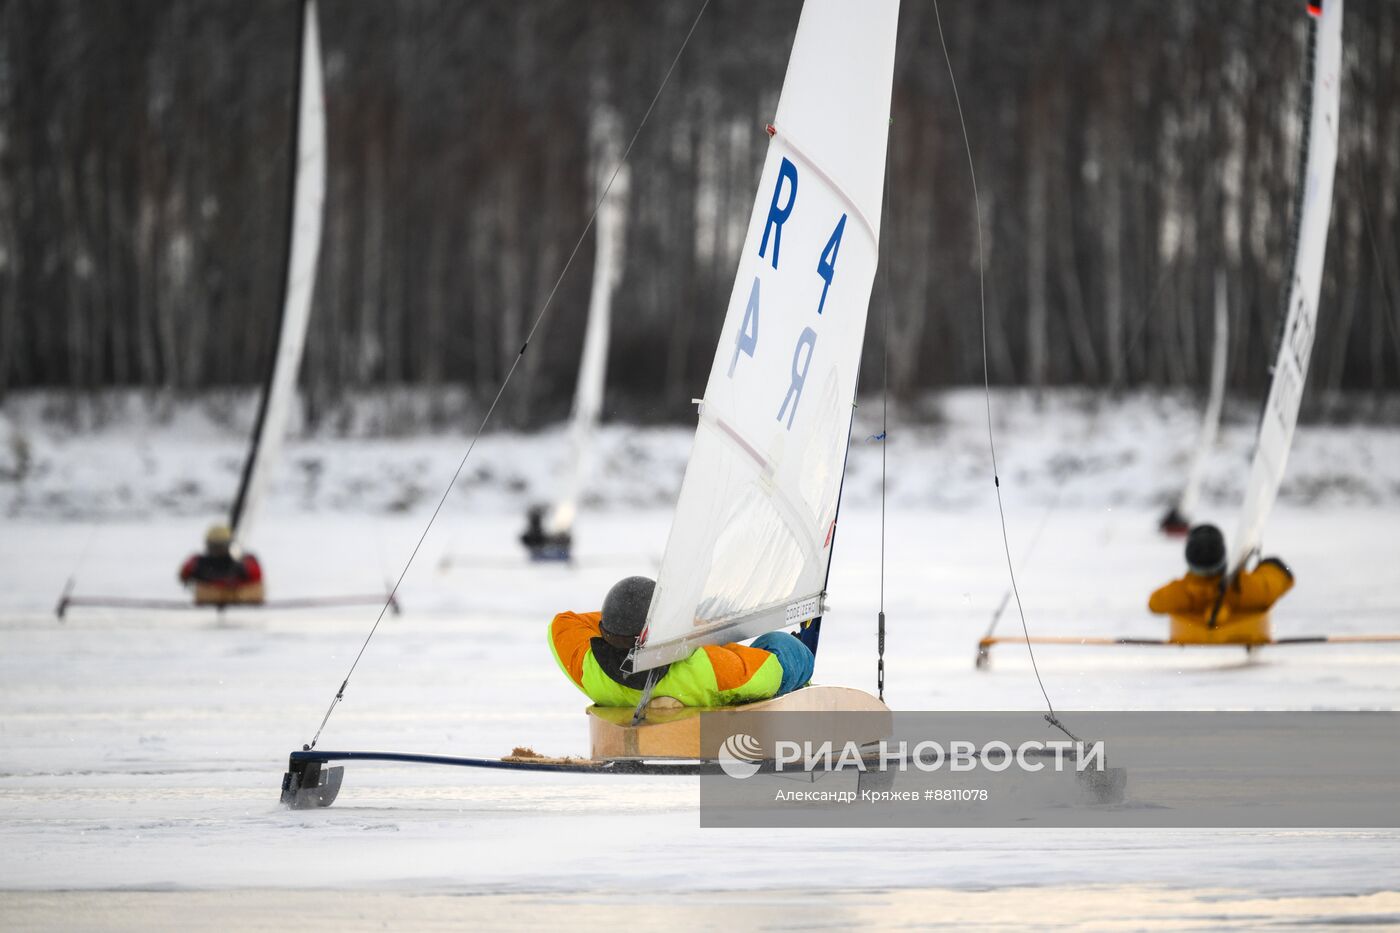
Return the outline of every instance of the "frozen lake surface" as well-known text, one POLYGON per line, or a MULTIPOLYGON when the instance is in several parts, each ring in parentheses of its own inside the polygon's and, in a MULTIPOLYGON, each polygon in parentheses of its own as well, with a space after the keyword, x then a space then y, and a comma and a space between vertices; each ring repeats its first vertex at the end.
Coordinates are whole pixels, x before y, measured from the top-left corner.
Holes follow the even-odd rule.
MULTIPOLYGON (((242 431, 183 414, 164 426, 125 421, 92 433, 68 434, 20 406, 17 426, 28 442, 24 478, 0 489, 0 927, 397 927, 506 926, 523 917, 589 927, 616 921, 707 927, 876 924, 1019 927, 1026 922, 1205 928, 1400 922, 1400 831, 700 830, 695 779, 554 776, 367 764, 348 766, 342 796, 330 810, 289 812, 277 803, 287 753, 310 739, 377 611, 78 612, 57 623, 51 610, 72 573, 78 595, 180 598, 174 571, 235 483, 242 431)), ((403 616, 385 618, 319 746, 498 757, 523 744, 550 755, 586 752, 585 700, 553 665, 543 632, 555 611, 596 609, 616 578, 657 568, 689 432, 606 429, 598 481, 578 529, 578 567, 529 566, 514 547, 524 503, 541 495, 560 466, 557 434, 490 436, 402 586, 403 616)), ((1141 397, 1105 411, 1053 398, 1044 406, 996 403, 1010 543, 1032 634, 1162 636, 1166 627, 1144 611, 1148 591, 1180 570, 1180 544, 1157 536, 1154 525, 1195 430, 1191 406, 1141 397)), ((998 647, 989 672, 973 670, 975 646, 1007 589, 1006 567, 987 463, 981 394, 949 393, 937 422, 900 434, 889 450, 891 489, 886 586, 889 702, 901 710, 1043 710, 1023 646, 998 647)), ((463 448, 458 435, 381 441, 314 439, 293 442, 254 537, 273 599, 378 590, 396 575, 463 448)), ((1400 632, 1400 434, 1380 427, 1305 428, 1265 544, 1296 568, 1299 584, 1275 612, 1275 634, 1400 632)), ((1400 647, 1310 646, 1262 651, 1043 647, 1037 655, 1047 688, 1068 722, 1074 709, 1394 709, 1400 706, 1400 647)), ((835 553, 817 680, 873 689, 879 581, 879 451, 858 426, 835 553)), ((1205 501, 1229 534, 1253 427, 1248 420, 1228 424, 1206 484, 1205 501)), ((1000 621, 1001 635, 1019 631, 1014 605, 1000 621)))
MULTIPOLYGON (((1395 897, 1400 833, 1385 831, 778 831, 698 829, 695 779, 591 778, 372 765, 350 766, 339 801, 330 810, 287 812, 276 799, 287 752, 308 741, 375 616, 375 609, 304 612, 77 612, 56 623, 51 607, 82 554, 77 593, 173 597, 175 564, 201 533, 194 519, 64 524, 15 518, 0 527, 0 847, 4 878, 0 912, 44 926, 68 910, 92 909, 114 924, 188 902, 253 926, 336 893, 317 916, 415 917, 425 926, 473 914, 504 924, 537 897, 598 920, 609 905, 634 904, 703 921, 710 891, 777 927, 809 924, 808 884, 826 893, 833 923, 843 916, 892 924, 1003 918, 1016 902, 1052 917, 1215 925, 1250 916, 1297 922, 1400 916, 1395 897), (49 914, 47 890, 91 892, 49 914), (176 892, 181 899, 143 903, 139 892, 176 892)), ((405 615, 385 620, 321 741, 321 748, 367 748, 494 756, 523 744, 554 755, 587 751, 582 697, 556 670, 542 636, 554 611, 595 608, 614 578, 651 569, 664 543, 670 513, 655 509, 592 514, 580 528, 580 568, 530 567, 512 549, 516 515, 453 513, 431 536, 401 592, 405 615)), ((951 510, 904 508, 891 512, 887 581, 889 701, 900 709, 1024 709, 1033 717, 1042 703, 1022 648, 1003 646, 988 673, 973 670, 974 646, 1004 592, 1005 571, 993 505, 951 510)), ((1038 658, 1058 709, 1394 709, 1400 702, 1400 649, 1335 646, 1266 651, 1042 648, 1038 658)), ((1142 609, 1149 588, 1178 569, 1179 545, 1154 534, 1155 511, 1047 507, 1008 501, 1017 555, 1043 519, 1046 528, 1019 573, 1032 632, 1159 635, 1163 628, 1142 609)), ((1299 585, 1275 614, 1278 635, 1396 630, 1400 612, 1395 507, 1279 509, 1267 542, 1299 571, 1299 585)), ((258 539, 274 597, 375 589, 415 541, 422 518, 269 514, 258 539)), ((878 512, 863 506, 843 514, 818 674, 821 681, 873 688, 874 619, 878 598, 878 512)))

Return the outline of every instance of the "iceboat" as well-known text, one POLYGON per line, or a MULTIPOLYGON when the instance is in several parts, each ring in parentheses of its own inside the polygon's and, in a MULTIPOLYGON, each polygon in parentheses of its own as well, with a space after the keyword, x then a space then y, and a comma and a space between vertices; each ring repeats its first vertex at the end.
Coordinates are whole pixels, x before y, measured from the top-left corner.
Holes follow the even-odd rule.
MULTIPOLYGON (((270 475, 276 466, 296 392, 296 384, 310 317, 322 231, 326 181, 326 133, 323 74, 316 0, 304 0, 300 12, 300 37, 296 88, 289 147, 289 209, 283 297, 276 349, 261 392, 256 419, 228 519, 231 536, 230 551, 236 556, 247 547, 270 475)), ((89 595, 74 595, 75 579, 68 580, 55 611, 60 620, 72 608, 161 610, 273 608, 278 610, 382 604, 389 598, 382 594, 320 596, 267 600, 263 581, 231 585, 196 584, 187 599, 89 595)))
MULTIPOLYGON (((1324 0, 1308 3, 1309 29, 1310 94, 1305 95, 1304 173, 1297 201, 1291 273, 1270 388, 1262 412, 1243 505, 1229 563, 1231 577, 1259 557, 1264 528, 1281 485, 1296 426, 1316 328, 1338 147, 1342 53, 1343 0, 1324 0)), ((1400 634, 1314 635, 1275 638, 1269 613, 1237 613, 1224 619, 1217 608, 1206 616, 1172 615, 1167 638, 1105 637, 985 637, 978 643, 977 666, 986 667, 993 646, 1004 643, 1098 646, 1229 647, 1251 651, 1267 646, 1400 642, 1400 634)), ((1199 486, 1200 460, 1213 438, 1223 384, 1223 292, 1217 284, 1216 353, 1212 394, 1187 491, 1199 486)), ((1194 498, 1184 503, 1194 508, 1194 498)))
MULTIPOLYGON (((803 6, 775 118, 766 128, 768 148, 727 310, 703 397, 697 400, 699 422, 644 630, 630 659, 634 671, 650 671, 708 645, 747 639, 777 628, 801 627, 804 641, 815 650, 824 609, 866 320, 877 262, 899 0, 880 0, 855 8, 833 0, 808 0, 803 6)), ((737 710, 890 712, 882 701, 860 689, 809 685, 772 701, 721 710, 679 708, 645 691, 637 709, 589 707, 590 759, 543 758, 535 755, 480 758, 306 749, 291 754, 281 797, 291 807, 328 806, 339 792, 341 761, 407 761, 476 767, 619 774, 700 774, 718 766, 699 746, 700 716, 737 710)), ((878 715, 871 720, 873 741, 889 732, 878 715)))
POLYGON ((594 190, 600 197, 605 191, 594 218, 594 262, 587 317, 567 432, 568 460, 551 501, 535 503, 527 508, 525 529, 518 539, 525 552, 523 560, 466 554, 449 547, 439 563, 439 571, 449 571, 460 568, 532 570, 537 564, 559 564, 570 568, 606 566, 626 567, 644 561, 655 564, 656 556, 585 552, 580 559, 574 549, 574 531, 580 505, 588 489, 597 447, 596 433, 602 416, 612 321, 612 301, 624 270, 629 183, 629 166, 619 163, 622 150, 618 137, 617 114, 606 108, 594 116, 592 135, 594 190))

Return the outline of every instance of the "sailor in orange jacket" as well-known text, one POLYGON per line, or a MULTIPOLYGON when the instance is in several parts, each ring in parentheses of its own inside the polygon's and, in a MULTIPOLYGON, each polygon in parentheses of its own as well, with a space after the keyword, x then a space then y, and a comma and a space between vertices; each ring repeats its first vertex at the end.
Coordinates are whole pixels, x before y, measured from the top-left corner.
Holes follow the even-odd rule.
POLYGON ((1226 568, 1226 549, 1222 533, 1214 525, 1199 525, 1189 532, 1185 552, 1188 574, 1157 589, 1149 599, 1148 609, 1156 614, 1197 615, 1208 621, 1214 615, 1217 622, 1225 622, 1232 612, 1256 613, 1266 611, 1294 585, 1294 578, 1290 569, 1277 557, 1264 558, 1253 571, 1241 570, 1222 588, 1222 581, 1226 568))
POLYGON ((549 626, 549 641, 556 660, 566 675, 597 705, 612 707, 636 706, 649 674, 657 678, 652 697, 671 697, 687 706, 708 707, 744 704, 783 695, 808 683, 815 663, 811 651, 794 635, 781 631, 769 632, 749 646, 734 644, 702 646, 686 658, 650 671, 624 673, 623 664, 642 631, 655 583, 645 577, 629 577, 616 584, 608 593, 601 612, 557 614, 549 626))

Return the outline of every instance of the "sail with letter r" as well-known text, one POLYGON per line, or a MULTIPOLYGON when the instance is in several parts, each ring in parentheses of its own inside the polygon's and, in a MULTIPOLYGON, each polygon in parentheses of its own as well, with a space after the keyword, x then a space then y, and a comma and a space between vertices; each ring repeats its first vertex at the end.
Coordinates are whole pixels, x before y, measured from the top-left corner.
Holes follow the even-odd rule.
POLYGON ((686 656, 699 646, 742 639, 821 616, 867 315, 877 261, 898 11, 897 0, 851 4, 832 0, 808 0, 802 11, 727 312, 699 412, 699 422, 644 632, 632 659, 634 670, 645 670, 686 656))

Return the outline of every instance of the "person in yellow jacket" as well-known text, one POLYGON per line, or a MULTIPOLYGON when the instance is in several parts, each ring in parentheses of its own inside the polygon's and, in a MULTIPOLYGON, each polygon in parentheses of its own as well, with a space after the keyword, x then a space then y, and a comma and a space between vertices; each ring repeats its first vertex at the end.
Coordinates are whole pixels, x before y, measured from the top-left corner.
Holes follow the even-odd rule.
POLYGON ((1228 581, 1224 579, 1227 563, 1225 541, 1219 529, 1212 525, 1200 525, 1190 529, 1185 550, 1188 573, 1156 590, 1149 599, 1149 610, 1156 614, 1195 615, 1209 622, 1213 616, 1217 624, 1227 622, 1232 612, 1255 613, 1266 611, 1294 585, 1294 578, 1290 569, 1277 557, 1264 558, 1251 572, 1243 569, 1228 581))
MULTIPOLYGON (((549 624, 549 643, 560 668, 597 706, 628 707, 638 704, 649 672, 624 673, 623 664, 642 631, 655 583, 646 577, 628 577, 610 588, 600 612, 561 612, 549 624)), ((780 696, 808 683, 815 663, 811 651, 796 636, 780 630, 763 635, 750 646, 732 644, 703 646, 681 661, 658 668, 652 697, 670 697, 687 706, 708 707, 744 704, 780 696)))

